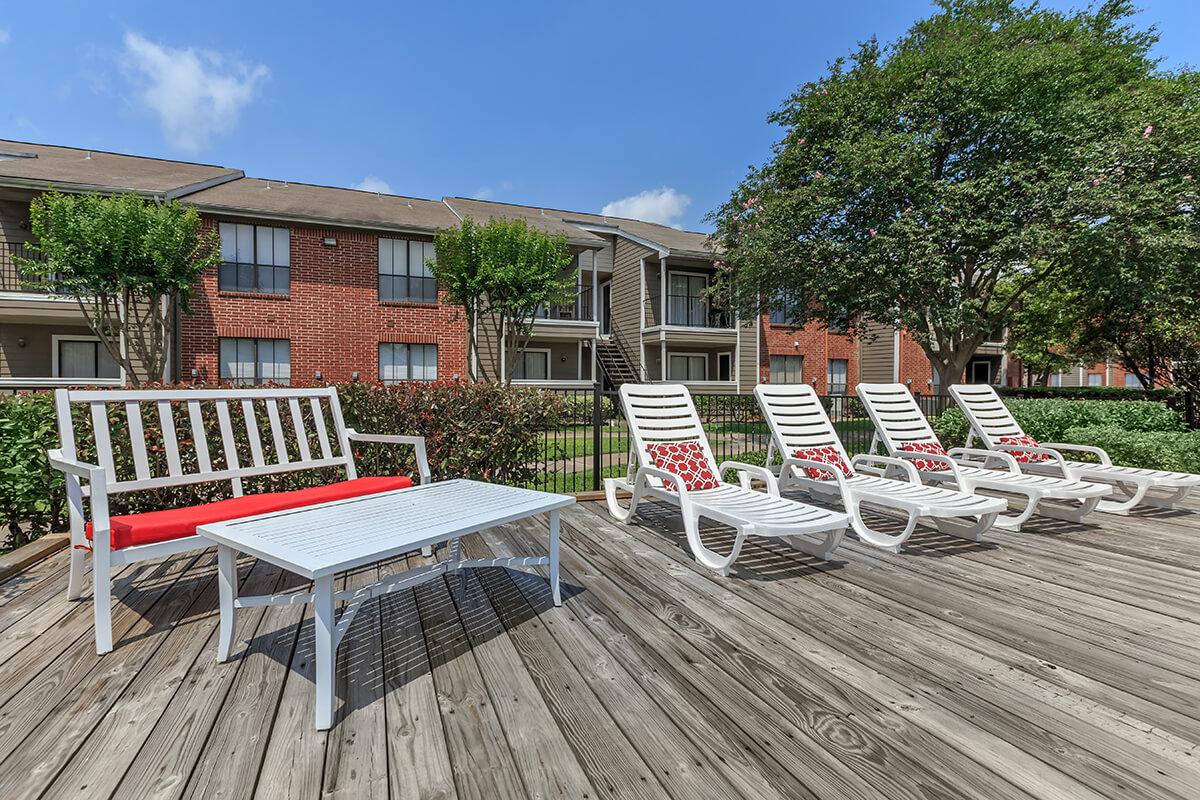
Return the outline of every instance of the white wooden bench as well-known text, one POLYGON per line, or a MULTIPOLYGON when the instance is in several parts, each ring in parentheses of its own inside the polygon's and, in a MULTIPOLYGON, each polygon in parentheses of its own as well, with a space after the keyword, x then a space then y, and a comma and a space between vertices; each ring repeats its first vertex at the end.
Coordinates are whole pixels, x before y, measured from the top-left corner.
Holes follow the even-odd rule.
POLYGON ((70 599, 82 597, 86 553, 93 554, 94 617, 97 653, 103 654, 112 650, 111 587, 113 571, 130 564, 212 545, 194 532, 197 525, 401 488, 413 482, 407 478, 358 478, 351 441, 413 446, 421 484, 431 481, 423 437, 359 433, 345 426, 336 388, 307 388, 158 390, 57 390, 55 400, 61 448, 49 452, 51 465, 65 474, 72 549, 68 589, 70 599), (108 497, 119 493, 229 481, 234 499, 176 509, 110 517, 108 497), (318 468, 344 469, 346 480, 307 489, 245 496, 243 479, 318 468), (133 475, 118 474, 112 422, 122 418, 127 425, 133 475), (87 406, 91 431, 79 431, 81 442, 94 441, 95 464, 79 461, 73 408, 87 406), (243 464, 238 448, 239 438, 249 447, 250 463, 243 464), (267 433, 259 430, 258 414, 265 406, 267 433), (217 431, 207 430, 206 415, 211 419, 214 406, 217 431), (157 425, 144 423, 143 412, 156 415, 157 425), (210 438, 219 439, 219 450, 209 447, 210 438))

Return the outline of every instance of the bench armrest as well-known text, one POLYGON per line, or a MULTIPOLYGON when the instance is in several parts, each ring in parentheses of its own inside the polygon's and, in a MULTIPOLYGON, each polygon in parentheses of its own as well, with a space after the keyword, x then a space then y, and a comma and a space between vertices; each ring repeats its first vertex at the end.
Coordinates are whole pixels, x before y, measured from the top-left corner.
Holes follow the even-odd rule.
POLYGON ((767 493, 773 496, 779 496, 778 482, 776 476, 764 467, 730 460, 721 463, 718 467, 718 477, 722 476, 726 470, 732 469, 739 473, 739 482, 745 489, 750 489, 750 476, 758 477, 767 484, 767 493))
POLYGON ((362 442, 407 445, 414 447, 421 485, 431 483, 431 474, 427 458, 424 437, 420 436, 373 434, 360 433, 353 429, 346 429, 346 435, 349 440, 362 442))
POLYGON ((51 449, 47 451, 49 465, 60 471, 81 478, 86 479, 90 482, 97 482, 102 486, 106 483, 103 468, 97 465, 65 457, 60 449, 51 449))
POLYGON ((921 479, 915 467, 911 462, 904 459, 888 456, 862 453, 851 457, 851 467, 856 470, 860 463, 870 464, 872 463, 890 465, 898 467, 902 470, 909 481, 916 484, 921 484, 921 479))
POLYGON ((71 538, 74 545, 86 545, 84 538, 84 524, 85 516, 83 492, 80 484, 80 480, 86 480, 89 487, 90 506, 93 529, 92 547, 98 552, 106 552, 110 546, 109 531, 110 527, 107 488, 107 477, 103 467, 66 457, 60 449, 47 450, 49 464, 66 475, 66 490, 68 507, 71 517, 71 538))

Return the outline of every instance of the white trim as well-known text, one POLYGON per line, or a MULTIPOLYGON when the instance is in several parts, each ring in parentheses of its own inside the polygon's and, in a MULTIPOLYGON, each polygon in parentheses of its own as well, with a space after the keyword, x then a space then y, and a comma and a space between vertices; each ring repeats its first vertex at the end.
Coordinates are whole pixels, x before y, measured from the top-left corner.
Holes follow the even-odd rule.
POLYGON ((66 385, 79 385, 83 383, 101 385, 124 385, 126 377, 125 370, 121 363, 117 363, 119 375, 115 378, 63 378, 59 373, 60 369, 59 360, 59 343, 63 341, 77 341, 94 342, 102 349, 103 344, 99 336, 84 334, 51 334, 51 379, 70 381, 66 385))
POLYGON ((119 378, 102 378, 90 379, 47 377, 0 377, 0 388, 18 389, 61 388, 83 385, 94 386, 109 386, 118 387, 123 385, 123 380, 119 378))
MULTIPOLYGON (((516 355, 523 356, 528 353, 543 353, 546 357, 546 381, 550 380, 550 376, 552 371, 552 363, 551 358, 552 348, 530 347, 526 347, 516 355)), ((533 379, 525 378, 520 380, 524 382, 545 382, 541 379, 533 379)), ((515 378, 510 382, 518 382, 515 378)))
POLYGON ((734 369, 735 359, 735 351, 724 351, 716 353, 717 359, 717 371, 718 377, 721 370, 720 366, 722 357, 729 358, 729 368, 730 380, 736 384, 739 382, 738 377, 734 369))
POLYGON ((900 383, 900 331, 898 328, 893 331, 893 367, 892 372, 893 378, 893 382, 900 383))
POLYGON ((669 256, 670 250, 666 246, 629 232, 617 226, 602 225, 564 218, 564 222, 574 225, 590 233, 601 233, 621 236, 646 248, 657 251, 660 256, 669 256))
MULTIPOLYGON (((645 320, 645 303, 648 298, 645 273, 646 259, 642 257, 639 263, 639 269, 640 285, 638 298, 639 338, 637 343, 639 360, 638 369, 640 379, 646 382, 649 374, 646 363, 646 358, 644 342, 644 333, 646 329, 645 320)), ((616 256, 614 245, 614 266, 616 256)))

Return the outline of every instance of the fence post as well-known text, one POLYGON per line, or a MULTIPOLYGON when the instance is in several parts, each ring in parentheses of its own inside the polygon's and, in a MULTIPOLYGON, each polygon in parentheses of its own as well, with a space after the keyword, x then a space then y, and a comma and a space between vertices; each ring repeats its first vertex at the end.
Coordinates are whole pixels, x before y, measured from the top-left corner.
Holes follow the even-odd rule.
POLYGON ((593 403, 592 426, 593 472, 592 491, 599 491, 601 487, 601 437, 602 415, 602 399, 600 383, 596 382, 593 386, 593 403))

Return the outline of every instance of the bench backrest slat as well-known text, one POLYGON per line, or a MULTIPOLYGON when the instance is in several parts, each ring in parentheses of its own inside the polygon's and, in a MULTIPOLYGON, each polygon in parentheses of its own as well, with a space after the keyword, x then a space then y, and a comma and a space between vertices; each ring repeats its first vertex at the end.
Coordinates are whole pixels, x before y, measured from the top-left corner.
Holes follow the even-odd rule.
POLYGON ((61 389, 56 392, 56 415, 64 454, 74 458, 81 440, 88 446, 86 431, 76 432, 74 408, 86 405, 96 452, 85 446, 84 456, 105 469, 108 493, 114 493, 214 481, 230 481, 235 495, 242 495, 242 478, 327 467, 344 468, 347 478, 357 477, 335 388, 303 389, 273 389, 129 390, 106 391, 61 389), (195 459, 180 438, 175 416, 182 413, 178 406, 187 406, 187 427, 195 452, 195 459), (258 415, 265 408, 273 446, 264 450, 258 415), (114 451, 114 425, 119 432, 121 422, 127 426, 131 450, 124 451, 124 430, 119 437, 120 454, 114 451), (219 437, 224 463, 213 464, 213 446, 209 437, 219 437), (314 452, 303 401, 311 412, 319 454, 314 452), (230 404, 239 404, 246 431, 235 425, 230 404), (142 405, 153 404, 156 413, 144 417, 142 405), (122 413, 111 413, 113 405, 123 406, 122 413), (326 413, 334 423, 331 431, 326 420, 326 413), (130 455, 133 475, 127 474, 130 455), (291 416, 290 424, 283 417, 283 412, 291 416))

